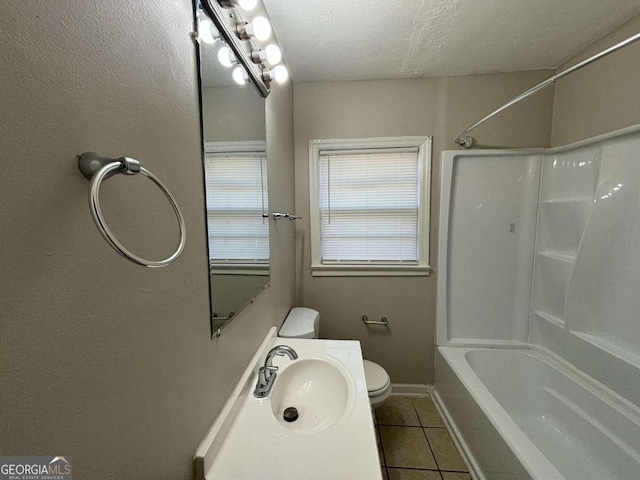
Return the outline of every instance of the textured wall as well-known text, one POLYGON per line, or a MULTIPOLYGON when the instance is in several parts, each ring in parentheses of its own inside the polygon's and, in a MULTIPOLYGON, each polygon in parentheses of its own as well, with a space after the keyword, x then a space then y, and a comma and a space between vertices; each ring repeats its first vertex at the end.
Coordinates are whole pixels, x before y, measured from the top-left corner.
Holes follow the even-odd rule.
MULTIPOLYGON (((559 81, 556 85, 554 104, 552 146, 562 145, 632 125, 640 124, 640 45, 640 41, 610 55, 559 81)), ((640 17, 636 17, 622 27, 595 44, 558 70, 561 71, 631 36, 640 32, 640 17)))
MULTIPOLYGON (((84 2, 79 0, 36 1, 11 0, 3 2, 0 19, 2 98, 0 113, 0 217, 4 226, 0 241, 0 271, 3 279, 0 294, 0 454, 71 454, 78 479, 191 479, 193 454, 270 325, 282 320, 293 300, 293 227, 287 222, 273 230, 272 286, 235 320, 220 339, 210 340, 204 209, 194 46, 188 32, 192 30, 192 9, 190 0, 84 2), (184 254, 165 269, 142 269, 119 256, 103 241, 90 217, 87 202, 88 183, 77 170, 75 155, 87 150, 135 157, 162 179, 175 196, 185 216, 188 237, 184 254)), ((104 184, 102 195, 106 217, 124 243, 137 253, 155 258, 169 254, 177 242, 175 220, 165 199, 142 177, 115 177, 104 184)), ((292 86, 273 93, 267 102, 268 130, 272 206, 293 209, 292 86)))
MULTIPOLYGON (((440 152, 445 149, 455 149, 454 139, 464 128, 511 98, 551 75, 550 71, 527 72, 432 79, 338 82, 295 85, 296 209, 303 219, 297 222, 296 248, 297 304, 316 308, 321 314, 321 336, 328 338, 347 338, 361 340, 365 357, 378 362, 387 369, 394 383, 433 383, 437 239, 440 152), (429 277, 311 277, 310 268, 308 141, 312 139, 373 137, 433 135, 431 222, 431 264, 435 272, 429 277), (371 318, 388 317, 391 328, 365 327, 360 319, 364 313, 371 318)), ((479 145, 492 145, 500 147, 540 147, 549 145, 553 95, 552 91, 547 91, 535 98, 524 102, 474 132, 479 145)))

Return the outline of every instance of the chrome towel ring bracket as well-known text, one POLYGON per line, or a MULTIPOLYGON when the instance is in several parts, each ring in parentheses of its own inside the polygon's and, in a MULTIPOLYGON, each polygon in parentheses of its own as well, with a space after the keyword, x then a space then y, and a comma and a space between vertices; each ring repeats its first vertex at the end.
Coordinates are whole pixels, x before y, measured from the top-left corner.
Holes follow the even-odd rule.
POLYGON ((152 268, 164 267, 174 261, 183 252, 186 236, 186 229, 182 214, 174 198, 159 179, 149 171, 141 166, 137 160, 127 157, 113 159, 95 152, 85 152, 77 157, 79 169, 87 179, 91 180, 89 198, 89 203, 92 216, 101 234, 116 251, 126 258, 137 264, 152 268), (180 242, 175 252, 165 260, 153 261, 144 259, 128 251, 115 237, 107 225, 101 210, 99 194, 102 181, 116 174, 135 175, 139 173, 147 177, 155 183, 162 191, 169 201, 178 220, 180 232, 180 242))

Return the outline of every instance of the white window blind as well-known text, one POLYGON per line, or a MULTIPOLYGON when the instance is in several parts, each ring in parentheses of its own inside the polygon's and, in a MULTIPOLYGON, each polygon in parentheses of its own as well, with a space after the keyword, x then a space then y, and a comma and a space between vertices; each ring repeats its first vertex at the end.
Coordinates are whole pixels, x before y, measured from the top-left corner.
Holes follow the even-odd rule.
POLYGON ((263 218, 263 213, 268 213, 266 153, 262 152, 235 152, 229 153, 206 153, 205 158, 205 180, 210 263, 220 265, 269 264, 269 230, 268 219, 263 218))
POLYGON ((421 169, 419 149, 415 148, 390 148, 359 150, 320 150, 318 158, 318 180, 320 220, 321 254, 321 264, 418 265, 420 257, 420 228, 419 221, 421 198, 421 169))
POLYGON ((431 136, 403 137, 311 140, 309 144, 310 182, 311 272, 313 276, 408 276, 429 275, 429 225, 431 136))

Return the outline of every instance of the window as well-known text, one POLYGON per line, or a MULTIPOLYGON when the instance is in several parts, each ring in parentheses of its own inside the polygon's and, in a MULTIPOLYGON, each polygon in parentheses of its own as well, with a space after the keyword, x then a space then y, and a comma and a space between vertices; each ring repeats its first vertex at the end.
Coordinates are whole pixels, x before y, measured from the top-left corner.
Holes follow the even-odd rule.
POLYGON ((428 275, 429 227, 429 194, 431 137, 400 137, 396 138, 345 140, 311 140, 310 145, 310 189, 312 260, 312 274, 316 276, 339 275, 428 275))
POLYGON ((222 142, 205 144, 205 181, 210 267, 218 273, 251 273, 268 275, 269 261, 269 231, 268 218, 263 218, 263 214, 268 213, 266 155, 264 142, 222 142))

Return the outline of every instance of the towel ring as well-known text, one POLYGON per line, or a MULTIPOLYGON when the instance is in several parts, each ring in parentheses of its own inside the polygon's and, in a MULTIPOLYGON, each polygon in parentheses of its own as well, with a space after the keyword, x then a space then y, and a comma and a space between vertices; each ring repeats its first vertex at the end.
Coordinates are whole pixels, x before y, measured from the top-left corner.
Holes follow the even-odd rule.
POLYGON ((176 201, 160 180, 153 174, 141 166, 137 160, 127 157, 112 159, 94 152, 86 152, 78 156, 79 169, 87 179, 91 181, 89 197, 89 203, 92 216, 101 234, 118 253, 135 263, 146 267, 155 268, 163 267, 173 262, 182 252, 185 244, 186 232, 184 220, 176 201), (107 225, 101 210, 99 194, 102 181, 116 174, 134 175, 140 173, 147 177, 159 187, 170 202, 178 221, 180 230, 180 242, 175 252, 168 258, 158 261, 146 260, 130 252, 117 240, 107 225))

